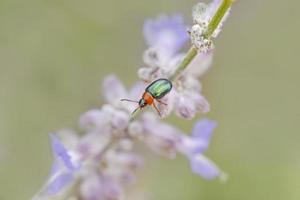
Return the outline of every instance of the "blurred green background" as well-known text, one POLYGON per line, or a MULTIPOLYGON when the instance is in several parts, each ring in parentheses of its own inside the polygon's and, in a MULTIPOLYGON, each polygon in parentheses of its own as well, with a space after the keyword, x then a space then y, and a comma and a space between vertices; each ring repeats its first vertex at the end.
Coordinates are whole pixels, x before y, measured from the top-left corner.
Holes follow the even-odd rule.
MULTIPOLYGON (((100 82, 107 74, 116 73, 129 86, 137 80, 136 71, 142 63, 142 52, 145 47, 142 34, 143 20, 161 13, 181 13, 185 15, 186 23, 191 23, 190 10, 197 0, 133 0, 129 1, 111 0, 0 0, 0 200, 17 200, 30 199, 47 177, 51 162, 51 155, 47 133, 65 127, 76 127, 78 116, 87 109, 101 105, 100 90, 100 82)), ((181 157, 175 161, 167 161, 152 155, 138 185, 151 199, 164 200, 213 200, 217 199, 228 200, 300 200, 300 111, 298 103, 300 99, 299 58, 300 12, 299 14, 300 1, 260 0, 238 0, 234 6, 233 11, 220 36, 215 42, 216 48, 213 67, 202 80, 204 93, 211 102, 212 110, 207 117, 218 120, 219 125, 207 154, 230 176, 226 185, 216 181, 207 182, 191 173, 187 161, 181 157)), ((170 121, 176 121, 183 130, 190 131, 193 123, 172 117, 170 121)))

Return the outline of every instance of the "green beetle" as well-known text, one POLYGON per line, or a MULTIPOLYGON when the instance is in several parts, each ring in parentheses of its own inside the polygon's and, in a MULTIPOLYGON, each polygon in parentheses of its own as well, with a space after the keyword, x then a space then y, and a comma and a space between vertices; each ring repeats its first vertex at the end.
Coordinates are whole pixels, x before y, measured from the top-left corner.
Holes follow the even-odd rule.
POLYGON ((153 106, 160 116, 161 116, 161 114, 156 105, 154 101, 155 100, 160 103, 166 105, 165 103, 160 100, 162 98, 171 91, 172 87, 172 84, 170 80, 163 78, 161 78, 154 81, 149 85, 146 87, 145 91, 142 96, 142 97, 139 101, 135 101, 127 99, 121 99, 121 101, 124 101, 135 102, 139 104, 139 107, 135 109, 132 113, 133 114, 139 109, 141 109, 148 105, 153 105, 153 106))

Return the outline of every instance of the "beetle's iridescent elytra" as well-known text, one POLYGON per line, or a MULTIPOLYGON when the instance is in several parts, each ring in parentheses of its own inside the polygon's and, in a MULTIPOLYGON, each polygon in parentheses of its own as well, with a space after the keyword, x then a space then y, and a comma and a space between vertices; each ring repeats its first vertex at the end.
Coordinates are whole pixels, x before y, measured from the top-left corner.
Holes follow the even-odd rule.
POLYGON ((171 91, 172 87, 172 83, 168 79, 162 78, 161 78, 154 81, 149 85, 148 85, 143 94, 141 99, 138 101, 131 100, 127 99, 121 99, 121 101, 124 101, 135 102, 139 104, 138 108, 137 108, 131 113, 133 114, 138 110, 143 108, 148 105, 153 105, 153 106, 160 116, 161 114, 154 101, 155 100, 160 103, 166 105, 165 103, 160 100, 162 98, 171 91))

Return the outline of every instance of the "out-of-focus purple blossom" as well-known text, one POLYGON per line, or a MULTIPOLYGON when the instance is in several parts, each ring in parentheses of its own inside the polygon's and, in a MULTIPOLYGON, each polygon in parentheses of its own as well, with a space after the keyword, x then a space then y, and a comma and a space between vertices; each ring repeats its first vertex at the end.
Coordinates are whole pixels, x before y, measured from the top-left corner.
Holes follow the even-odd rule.
POLYGON ((206 151, 209 145, 213 131, 217 125, 215 121, 208 120, 207 118, 203 120, 197 121, 192 131, 191 136, 183 136, 181 142, 179 146, 179 151, 186 155, 189 158, 192 171, 197 174, 207 179, 212 179, 217 177, 222 174, 221 170, 211 161, 202 154, 206 151))
MULTIPOLYGON (((212 50, 206 52, 200 53, 197 56, 189 66, 187 70, 177 79, 173 81, 173 90, 162 99, 167 105, 159 103, 156 104, 161 113, 162 118, 170 115, 174 110, 177 116, 187 119, 191 119, 196 116, 197 113, 206 113, 210 110, 210 106, 208 102, 201 93, 201 85, 198 79, 210 66, 212 62, 212 50)), ((156 37, 164 37, 161 30, 166 24, 166 29, 173 31, 175 35, 179 36, 183 33, 183 28, 184 26, 181 20, 179 20, 181 29, 180 34, 178 33, 174 21, 176 18, 168 17, 164 16, 155 20, 147 20, 144 27, 145 37, 151 47, 144 52, 144 61, 147 65, 147 67, 143 67, 139 69, 138 74, 141 79, 149 83, 159 78, 167 78, 173 75, 184 56, 176 51, 172 52, 169 54, 162 53, 161 49, 157 47, 156 43, 167 47, 169 46, 162 42, 156 37)), ((200 6, 196 6, 194 10, 194 15, 200 12, 207 12, 206 5, 204 10, 200 10, 200 6)), ((165 49, 169 52, 171 50, 165 49)))
POLYGON ((103 80, 102 87, 102 93, 106 101, 107 102, 117 106, 120 105, 120 99, 127 97, 127 93, 126 89, 122 83, 116 76, 112 75, 109 76, 108 76, 103 80))
POLYGON ((141 140, 147 144, 152 150, 160 154, 169 158, 175 158, 177 150, 187 156, 190 161, 191 168, 193 172, 207 179, 212 179, 222 175, 223 174, 215 164, 203 155, 201 155, 205 152, 209 145, 212 133, 216 126, 216 122, 206 119, 197 121, 192 131, 191 137, 184 134, 179 130, 172 126, 165 123, 160 122, 153 114, 149 113, 145 113, 143 116, 142 125, 144 129, 143 132, 143 136, 141 140))
POLYGON ((183 19, 180 15, 176 15, 172 16, 161 15, 155 19, 149 19, 145 21, 144 28, 144 36, 147 43, 150 47, 154 47, 159 49, 165 54, 172 55, 178 52, 182 47, 188 40, 187 28, 183 21, 183 19))
MULTIPOLYGON (((120 80, 114 75, 107 76, 104 80, 102 86, 103 96, 106 102, 101 108, 95 108, 81 115, 79 122, 80 128, 84 134, 76 136, 72 131, 62 131, 64 144, 54 134, 50 134, 54 158, 54 162, 51 174, 45 188, 37 196, 56 194, 73 183, 79 191, 70 191, 70 198, 89 200, 124 200, 124 189, 135 181, 138 170, 143 167, 143 158, 133 152, 135 142, 140 141, 155 152, 168 158, 175 158, 177 152, 184 154, 189 160, 193 172, 207 179, 212 179, 223 174, 219 168, 211 161, 203 155, 209 145, 212 133, 217 123, 209 120, 201 120, 196 123, 190 136, 185 134, 174 126, 161 121, 156 113, 144 111, 133 118, 130 113, 139 106, 137 101, 141 98, 148 84, 159 78, 169 78, 173 85, 172 89, 165 97, 154 102, 162 115, 166 116, 173 112, 184 119, 191 119, 198 113, 206 113, 211 109, 208 102, 201 94, 201 84, 198 79, 208 69, 212 62, 212 43, 211 38, 204 38, 203 34, 207 27, 209 22, 221 3, 221 0, 215 0, 209 5, 199 3, 194 9, 193 13, 194 23, 190 32, 192 43, 199 51, 195 59, 188 65, 188 69, 179 74, 178 67, 186 55, 179 52, 189 38, 182 16, 176 15, 170 17, 162 15, 154 19, 147 20, 144 25, 144 36, 149 48, 145 51, 143 59, 146 67, 140 68, 138 72, 139 77, 144 83, 138 82, 131 90, 127 90, 120 80), (134 102, 121 102, 121 99, 130 99, 134 102)), ((211 37, 215 37, 220 30, 220 24, 211 37)))
POLYGON ((192 131, 192 135, 195 139, 199 139, 203 141, 205 141, 206 146, 205 150, 206 150, 210 142, 212 134, 214 130, 217 126, 217 122, 215 121, 210 120, 206 119, 204 119, 196 122, 194 126, 192 131))
POLYGON ((177 100, 176 103, 176 115, 183 118, 188 119, 192 119, 196 114, 196 108, 195 104, 192 99, 191 99, 188 97, 190 96, 180 95, 177 100))
POLYGON ((160 122, 152 113, 145 113, 143 116, 144 139, 143 140, 152 150, 162 155, 172 159, 176 157, 177 147, 178 144, 180 140, 183 133, 174 127, 168 124, 160 122))
POLYGON ((81 128, 87 130, 97 129, 101 129, 109 123, 109 117, 108 119, 106 113, 99 109, 92 109, 94 110, 90 110, 80 116, 79 123, 81 128))
MULTIPOLYGON (((110 132, 105 132, 105 130, 102 131, 104 132, 88 132, 90 133, 84 135, 80 140, 78 146, 78 150, 83 158, 86 160, 91 160, 98 159, 98 156, 109 143, 111 139, 111 137, 110 132)), ((107 129, 107 130, 111 131, 108 129, 107 129)))
POLYGON ((74 177, 74 173, 79 170, 80 166, 78 162, 77 164, 75 159, 76 157, 74 154, 73 158, 58 138, 53 134, 49 134, 49 136, 51 140, 51 144, 54 158, 54 162, 52 168, 51 174, 47 185, 47 190, 48 194, 56 194, 71 183, 74 177))
POLYGON ((189 95, 189 96, 194 102, 195 103, 196 111, 200 113, 208 113, 210 110, 210 105, 208 101, 207 101, 205 97, 200 94, 196 93, 192 94, 189 95))
MULTIPOLYGON (((157 102, 157 106, 161 113, 161 117, 165 117, 171 114, 172 111, 175 111, 176 115, 183 118, 187 119, 191 119, 198 113, 205 113, 209 112, 210 108, 210 104, 206 99, 201 93, 201 84, 197 78, 205 69, 199 69, 201 70, 195 69, 193 74, 193 70, 185 72, 181 77, 173 82, 173 88, 171 92, 161 99, 162 103, 157 102)), ((208 68, 205 63, 199 62, 200 68, 203 63, 203 67, 208 68)), ((197 63, 192 63, 194 68, 196 68, 197 63)), ((211 63, 206 63, 209 64, 211 63)))
POLYGON ((203 75, 210 67, 212 63, 213 59, 213 52, 212 50, 205 53, 198 53, 198 54, 195 58, 190 64, 187 69, 186 72, 189 76, 193 76, 193 77, 197 78, 203 75))
POLYGON ((192 131, 192 132, 191 136, 187 136, 183 137, 181 145, 181 149, 183 153, 185 153, 188 157, 192 156, 196 154, 201 154, 208 148, 212 134, 217 125, 218 124, 214 121, 206 119, 204 119, 196 122, 192 131))
MULTIPOLYGON (((198 113, 207 113, 210 109, 210 104, 201 93, 201 85, 198 78, 201 75, 209 68, 212 53, 207 56, 199 56, 199 59, 191 64, 192 67, 191 70, 187 71, 178 79, 173 81, 173 88, 171 92, 161 99, 166 105, 157 102, 158 106, 163 118, 167 116, 174 110, 177 116, 187 119, 191 119, 198 113)), ((149 83, 158 78, 166 78, 172 74, 172 70, 166 71, 164 67, 161 68, 157 67, 150 67, 146 68, 142 68, 139 70, 146 74, 140 74, 140 78, 148 82, 149 83)), ((164 66, 169 66, 169 63, 164 66)), ((173 68, 176 66, 172 64, 173 68)))
POLYGON ((128 152, 121 152, 120 149, 117 153, 117 151, 110 151, 105 155, 104 159, 107 164, 106 168, 102 170, 102 173, 109 176, 114 177, 115 180, 119 180, 117 181, 124 186, 126 186, 130 185, 134 183, 136 179, 136 174, 143 166, 143 159, 138 155, 134 153, 128 152))
POLYGON ((130 118, 128 114, 129 113, 127 113, 123 111, 116 111, 112 118, 112 122, 111 120, 112 125, 116 130, 120 131, 124 131, 128 126, 130 118))
POLYGON ((141 79, 148 82, 151 82, 156 79, 164 77, 167 78, 173 74, 176 69, 177 65, 183 60, 184 54, 179 53, 179 51, 189 39, 186 26, 184 24, 183 19, 180 15, 169 16, 161 15, 155 19, 151 19, 147 20, 144 24, 144 36, 147 43, 149 47, 145 52, 143 58, 144 61, 147 66, 139 69, 138 74, 141 79))
POLYGON ((101 196, 103 195, 101 189, 102 191, 102 185, 100 177, 96 174, 91 174, 93 175, 90 175, 84 179, 80 187, 80 190, 81 198, 85 200, 100 200, 101 196))
POLYGON ((181 53, 173 54, 174 55, 167 54, 163 54, 160 50, 160 49, 152 47, 152 48, 147 49, 144 53, 143 59, 145 64, 148 66, 144 67, 143 67, 138 70, 138 75, 142 81, 150 82, 158 78, 167 78, 171 76, 175 71, 177 67, 182 60, 184 56, 185 55, 181 53))
POLYGON ((124 152, 122 152, 110 151, 105 158, 107 160, 108 160, 111 165, 114 165, 121 166, 121 168, 131 170, 133 171, 142 167, 143 165, 143 159, 138 155, 134 153, 124 152))
POLYGON ((210 180, 215 178, 217 177, 221 177, 223 174, 223 172, 217 167, 215 163, 214 163, 202 154, 197 154, 190 158, 190 160, 191 168, 193 172, 201 176, 206 179, 210 180))
POLYGON ((102 179, 102 188, 103 200, 109 200, 111 199, 120 200, 124 198, 124 190, 121 184, 116 180, 112 177, 107 176, 103 176, 102 179))
POLYGON ((201 93, 201 86, 199 82, 192 76, 184 76, 181 80, 177 80, 177 88, 175 85, 172 98, 174 99, 173 102, 174 104, 173 109, 174 109, 177 116, 187 119, 192 119, 198 113, 207 113, 210 109, 210 105, 209 103, 201 93))
POLYGON ((115 181, 113 177, 94 174, 92 174, 86 178, 81 185, 80 189, 81 197, 85 200, 119 200, 123 198, 123 189, 119 182, 115 181))
MULTIPOLYGON (((65 149, 69 150, 73 150, 77 148, 78 143, 80 139, 80 136, 75 131, 71 129, 66 128, 55 132, 55 136, 56 136, 61 140, 59 141, 63 141, 63 146, 64 144, 65 149)), ((73 156, 72 151, 68 151, 71 157, 73 156)))

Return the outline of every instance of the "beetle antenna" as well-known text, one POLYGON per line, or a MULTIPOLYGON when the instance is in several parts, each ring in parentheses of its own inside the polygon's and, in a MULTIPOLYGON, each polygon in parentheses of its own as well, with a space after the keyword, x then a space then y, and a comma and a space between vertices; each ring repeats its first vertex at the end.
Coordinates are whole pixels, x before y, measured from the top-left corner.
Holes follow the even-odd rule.
POLYGON ((121 101, 125 101, 129 102, 140 103, 138 101, 127 99, 121 99, 121 101))
POLYGON ((141 109, 142 108, 138 107, 132 112, 132 115, 134 115, 137 111, 141 109))

